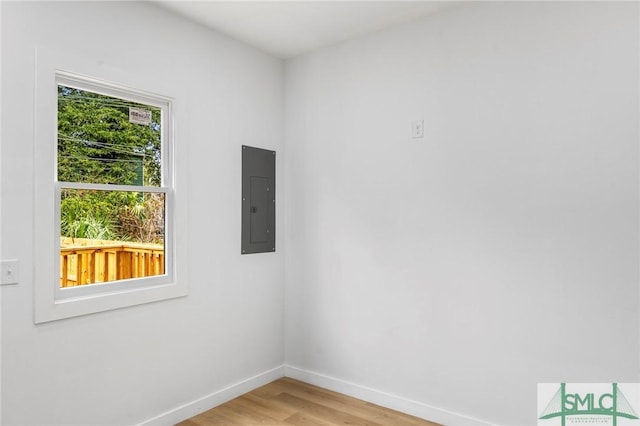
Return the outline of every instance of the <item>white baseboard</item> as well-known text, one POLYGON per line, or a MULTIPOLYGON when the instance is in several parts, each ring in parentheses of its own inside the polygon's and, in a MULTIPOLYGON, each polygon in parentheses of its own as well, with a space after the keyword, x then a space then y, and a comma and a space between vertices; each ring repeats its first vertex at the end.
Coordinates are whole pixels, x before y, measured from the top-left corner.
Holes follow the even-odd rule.
POLYGON ((491 423, 461 414, 438 408, 419 402, 411 400, 325 375, 305 370, 285 364, 284 369, 285 376, 369 402, 381 406, 445 425, 450 426, 490 426, 491 423))
POLYGON ((182 405, 141 423, 137 426, 170 426, 192 417, 246 393, 280 378, 284 377, 284 366, 280 366, 267 371, 205 396, 188 403, 182 405))
POLYGON ((289 365, 283 365, 264 372, 175 408, 139 424, 138 426, 171 426, 224 403, 264 385, 285 376, 382 406, 441 424, 449 426, 492 426, 490 422, 480 420, 472 417, 442 409, 364 386, 289 365))

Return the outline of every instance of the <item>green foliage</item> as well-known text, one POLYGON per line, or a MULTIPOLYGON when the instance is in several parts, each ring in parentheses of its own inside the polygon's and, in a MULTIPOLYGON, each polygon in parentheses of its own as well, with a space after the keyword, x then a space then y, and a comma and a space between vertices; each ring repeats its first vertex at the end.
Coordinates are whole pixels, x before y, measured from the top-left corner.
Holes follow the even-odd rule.
POLYGON ((76 238, 105 239, 107 240, 117 238, 114 230, 114 218, 117 217, 117 207, 110 203, 103 194, 97 194, 94 192, 84 193, 73 190, 64 190, 62 194, 61 211, 61 235, 76 238))
MULTIPOLYGON (((157 186, 161 185, 161 109, 91 92, 59 85, 58 90, 58 180, 64 182, 77 182, 107 184, 157 186), (129 107, 143 108, 151 111, 151 125, 142 125, 129 122, 129 107)), ((64 189, 61 196, 61 235, 78 238, 133 240, 143 242, 156 242, 162 240, 164 231, 164 202, 158 202, 158 194, 143 194, 131 191, 104 191, 64 189)))
POLYGON ((162 243, 164 235, 164 195, 160 193, 147 193, 143 194, 135 192, 64 189, 61 193, 61 235, 66 237, 129 241, 162 243))
POLYGON ((159 186, 161 179, 161 109, 64 86, 58 86, 58 180, 69 182, 84 182, 112 184, 159 186), (129 107, 143 108, 151 111, 152 116, 151 125, 142 125, 129 122, 129 107), (140 173, 144 175, 142 182, 136 180, 140 173))
POLYGON ((120 234, 124 235, 133 240, 143 242, 161 242, 163 238, 164 210, 164 199, 163 194, 145 194, 141 201, 132 205, 128 205, 121 209, 119 214, 120 234))

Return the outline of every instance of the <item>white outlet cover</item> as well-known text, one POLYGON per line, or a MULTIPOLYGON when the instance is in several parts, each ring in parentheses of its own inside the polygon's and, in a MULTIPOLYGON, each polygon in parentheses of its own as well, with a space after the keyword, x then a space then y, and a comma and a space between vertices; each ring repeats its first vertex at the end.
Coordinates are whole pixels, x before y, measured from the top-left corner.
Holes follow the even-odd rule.
POLYGON ((415 120, 413 121, 412 122, 412 137, 415 138, 423 138, 424 136, 424 120, 415 120))

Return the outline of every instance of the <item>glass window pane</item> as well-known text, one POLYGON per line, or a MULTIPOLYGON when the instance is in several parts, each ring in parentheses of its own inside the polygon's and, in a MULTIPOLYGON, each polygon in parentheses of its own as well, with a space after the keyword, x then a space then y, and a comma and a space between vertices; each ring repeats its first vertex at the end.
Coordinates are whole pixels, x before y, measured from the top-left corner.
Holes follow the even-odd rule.
POLYGON ((73 189, 66 188, 61 190, 60 234, 60 287, 68 287, 160 275, 165 274, 165 193, 146 193, 130 191, 120 191, 73 189))
POLYGON ((157 107, 138 103, 58 84, 58 146, 57 159, 58 181, 147 186, 161 186, 161 109, 157 107))

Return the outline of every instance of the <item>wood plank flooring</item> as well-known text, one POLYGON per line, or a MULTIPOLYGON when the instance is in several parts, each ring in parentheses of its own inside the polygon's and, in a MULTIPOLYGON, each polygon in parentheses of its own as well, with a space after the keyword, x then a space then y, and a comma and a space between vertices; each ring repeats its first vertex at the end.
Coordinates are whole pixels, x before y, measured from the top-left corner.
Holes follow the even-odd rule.
POLYGON ((292 425, 317 426, 340 425, 395 426, 439 426, 434 423, 308 384, 288 378, 282 378, 178 424, 177 426, 242 425, 292 425))

